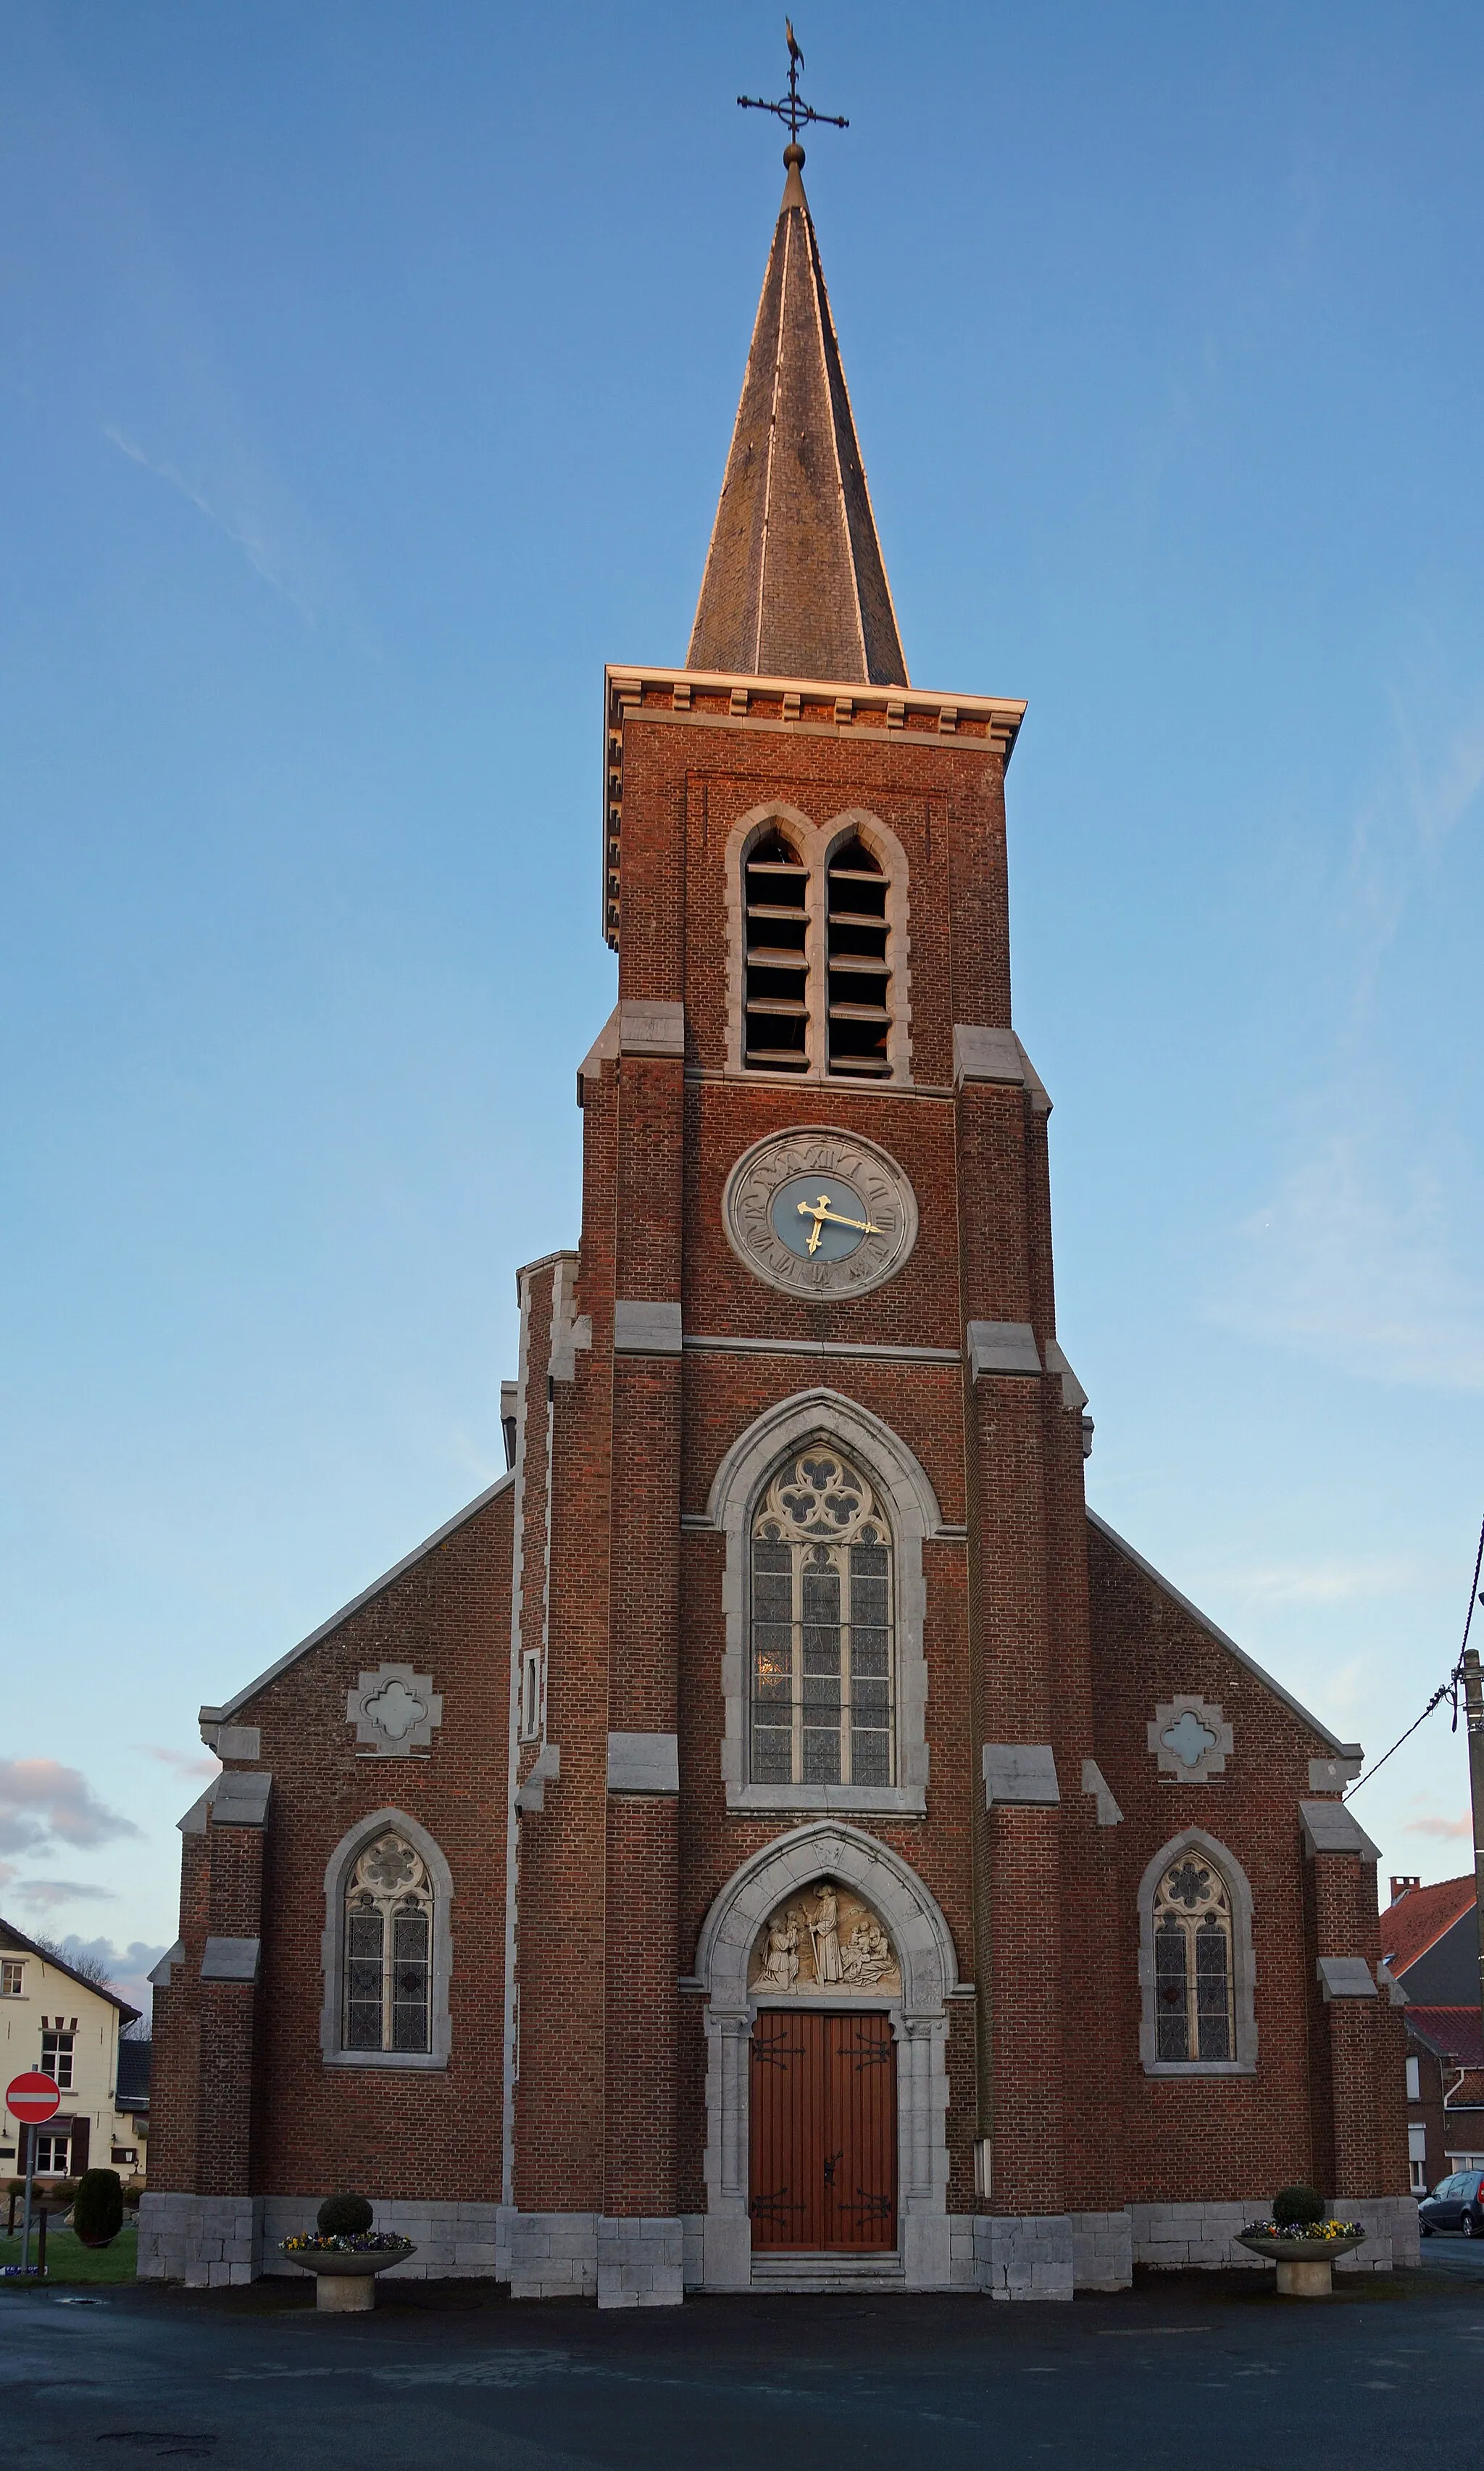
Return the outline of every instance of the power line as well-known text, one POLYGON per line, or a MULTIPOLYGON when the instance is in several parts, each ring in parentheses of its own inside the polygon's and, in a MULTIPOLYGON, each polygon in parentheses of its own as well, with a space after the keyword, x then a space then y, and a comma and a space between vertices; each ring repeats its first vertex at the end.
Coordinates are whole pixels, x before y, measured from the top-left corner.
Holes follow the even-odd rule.
POLYGON ((1458 1694, 1464 1679, 1464 1664, 1475 1605, 1479 1600, 1479 1580, 1484 1568, 1484 1523, 1482 1523, 1458 1659, 1449 1679, 1436 1689, 1418 1717, 1389 1749, 1351 1784, 1343 1798, 1347 1800, 1379 1771, 1445 1700, 1450 1700, 1452 1710, 1451 1730, 1456 1732, 1458 1718, 1458 1694))

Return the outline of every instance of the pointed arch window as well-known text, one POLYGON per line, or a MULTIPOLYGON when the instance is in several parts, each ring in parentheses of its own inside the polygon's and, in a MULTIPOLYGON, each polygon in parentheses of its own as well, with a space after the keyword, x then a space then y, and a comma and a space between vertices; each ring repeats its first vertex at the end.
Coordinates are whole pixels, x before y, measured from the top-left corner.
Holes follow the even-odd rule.
POLYGON ((1169 2062, 1231 2061, 1235 2057, 1234 1942, 1232 1894, 1217 1866, 1201 1854, 1187 1850, 1163 1873, 1154 1899, 1154 1984, 1158 2060, 1169 2062))
POLYGON ((744 1063, 748 1069, 803 1073, 809 1070, 808 1036, 808 868, 781 830, 774 827, 750 851, 743 869, 746 939, 746 979, 744 1004, 744 1063))
POLYGON ((888 878, 880 862, 855 833, 831 855, 827 868, 826 941, 827 947, 827 1051, 829 1072, 856 1077, 885 1077, 890 1074, 889 1037, 892 1024, 891 976, 888 953, 888 878))
POLYGON ((428 1870, 419 1852, 401 1835, 388 1829, 366 1847, 354 1866, 347 1888, 344 1935, 343 2047, 347 2052, 428 2053, 431 2046, 431 1965, 434 1898, 428 1870))
POLYGON ((791 1459, 767 1487, 754 1518, 751 1551, 751 1776, 754 1784, 890 1786, 895 1783, 893 1551, 890 1527, 869 1483, 842 1455, 818 1445, 791 1459))

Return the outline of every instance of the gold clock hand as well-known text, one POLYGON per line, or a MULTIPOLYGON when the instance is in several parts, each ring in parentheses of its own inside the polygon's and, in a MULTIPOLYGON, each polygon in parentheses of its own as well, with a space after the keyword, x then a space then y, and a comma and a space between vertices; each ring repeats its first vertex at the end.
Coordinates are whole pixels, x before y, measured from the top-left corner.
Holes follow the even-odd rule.
POLYGON ((860 1221, 836 1212, 829 1207, 827 1195, 821 1195, 815 1206, 800 1202, 798 1206, 800 1215, 812 1216, 815 1222, 806 1249, 811 1256, 818 1247, 823 1224, 828 1223, 851 1228, 866 1233, 884 1233, 878 1226, 870 1220, 860 1221))
POLYGON ((823 1221, 828 1212, 828 1194, 821 1194, 815 1206, 800 1202, 798 1206, 800 1215, 813 1216, 814 1223, 806 1247, 806 1254, 811 1258, 817 1250, 821 1240, 823 1221))

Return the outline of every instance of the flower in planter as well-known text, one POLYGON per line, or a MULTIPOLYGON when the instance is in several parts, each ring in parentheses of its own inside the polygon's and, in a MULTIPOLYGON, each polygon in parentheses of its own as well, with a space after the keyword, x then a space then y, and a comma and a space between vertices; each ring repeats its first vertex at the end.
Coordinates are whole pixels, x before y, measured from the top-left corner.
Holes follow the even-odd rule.
POLYGON ((396 2234, 364 2231, 342 2233, 305 2233, 291 2236, 281 2243, 283 2252, 290 2254, 303 2252, 319 2253, 383 2253, 399 2249, 411 2244, 396 2234))
POLYGON ((1289 2240, 1298 2239, 1326 2242, 1365 2237, 1365 2227, 1362 2224, 1327 2219, 1319 2222, 1289 2223, 1273 2220, 1245 2225, 1241 2236, 1289 2240))

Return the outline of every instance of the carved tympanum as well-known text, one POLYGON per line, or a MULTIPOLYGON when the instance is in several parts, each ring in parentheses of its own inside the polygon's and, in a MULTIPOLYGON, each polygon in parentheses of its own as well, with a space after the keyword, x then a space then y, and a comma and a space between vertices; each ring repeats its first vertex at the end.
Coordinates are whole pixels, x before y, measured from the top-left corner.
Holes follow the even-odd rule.
POLYGON ((750 1990, 764 1995, 851 1993, 872 1990, 894 1996, 901 1995, 901 1973, 896 1952, 878 1917, 865 1901, 833 1880, 823 1879, 777 1907, 759 1935, 754 1950, 749 1976, 750 1990))

